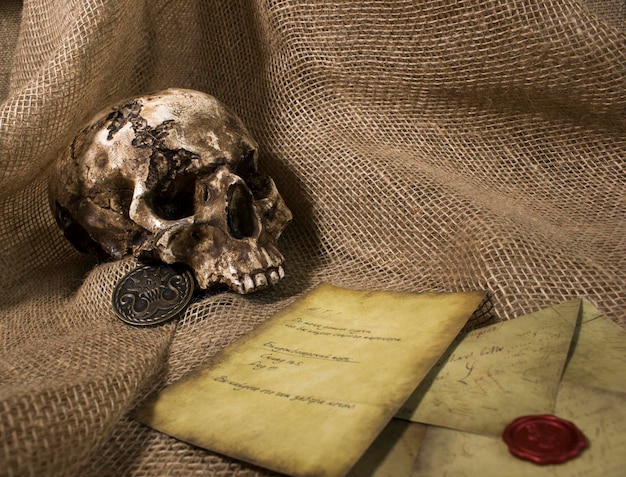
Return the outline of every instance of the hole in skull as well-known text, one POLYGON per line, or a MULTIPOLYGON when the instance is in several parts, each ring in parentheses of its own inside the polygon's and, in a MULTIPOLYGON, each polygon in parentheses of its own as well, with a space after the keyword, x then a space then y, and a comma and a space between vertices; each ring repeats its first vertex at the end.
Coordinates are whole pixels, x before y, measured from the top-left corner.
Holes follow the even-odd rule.
POLYGON ((159 183, 155 189, 152 198, 152 206, 154 213, 164 220, 175 220, 190 216, 194 214, 195 175, 179 175, 170 180, 159 183))
POLYGON ((238 183, 231 186, 228 191, 227 200, 227 220, 230 233, 233 237, 239 239, 253 236, 256 232, 257 225, 253 207, 253 199, 249 191, 243 184, 238 183))

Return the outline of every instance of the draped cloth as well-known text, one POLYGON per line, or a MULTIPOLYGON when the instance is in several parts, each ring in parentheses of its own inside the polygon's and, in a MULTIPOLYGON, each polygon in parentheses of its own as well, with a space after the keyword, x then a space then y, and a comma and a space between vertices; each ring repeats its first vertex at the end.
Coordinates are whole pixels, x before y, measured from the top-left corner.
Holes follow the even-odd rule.
POLYGON ((626 324, 626 4, 620 0, 330 0, 150 0, 7 0, 0 5, 0 475, 27 476, 269 475, 266 471, 178 441, 138 424, 128 416, 134 407, 153 392, 178 379, 320 282, 352 288, 422 292, 485 289, 489 298, 469 326, 508 319, 583 295, 617 323, 626 324), (199 293, 179 321, 148 329, 133 328, 116 319, 110 304, 115 283, 137 264, 131 258, 101 263, 72 249, 56 226, 48 205, 47 182, 52 163, 84 123, 100 109, 121 99, 169 87, 190 88, 210 93, 238 113, 260 145, 261 169, 272 176, 295 217, 278 244, 286 259, 286 278, 272 289, 242 296, 229 292, 199 293))

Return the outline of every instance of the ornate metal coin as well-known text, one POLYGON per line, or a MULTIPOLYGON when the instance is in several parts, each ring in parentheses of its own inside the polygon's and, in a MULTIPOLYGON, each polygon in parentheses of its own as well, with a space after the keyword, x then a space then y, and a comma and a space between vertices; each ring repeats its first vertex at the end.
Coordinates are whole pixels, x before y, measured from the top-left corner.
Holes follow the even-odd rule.
POLYGON ((194 279, 190 271, 183 266, 162 264, 157 266, 150 265, 142 266, 125 275, 117 284, 113 293, 112 302, 114 310, 120 319, 128 324, 138 326, 147 326, 162 323, 175 317, 185 309, 193 295, 194 287, 194 279))

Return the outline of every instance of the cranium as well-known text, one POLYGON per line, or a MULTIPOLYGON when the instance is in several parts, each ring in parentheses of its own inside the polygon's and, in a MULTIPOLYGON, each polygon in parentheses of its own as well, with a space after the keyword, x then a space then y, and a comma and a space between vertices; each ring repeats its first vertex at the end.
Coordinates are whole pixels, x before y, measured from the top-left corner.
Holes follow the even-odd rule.
POLYGON ((260 174, 258 168, 258 146, 238 117, 212 96, 192 90, 170 89, 130 100, 100 113, 81 130, 57 163, 50 182, 50 204, 58 224, 77 249, 117 258, 130 254, 144 260, 160 260, 166 263, 182 262, 193 269, 199 287, 205 289, 221 283, 240 293, 247 293, 275 283, 284 276, 283 259, 275 244, 292 216, 270 177, 260 174))

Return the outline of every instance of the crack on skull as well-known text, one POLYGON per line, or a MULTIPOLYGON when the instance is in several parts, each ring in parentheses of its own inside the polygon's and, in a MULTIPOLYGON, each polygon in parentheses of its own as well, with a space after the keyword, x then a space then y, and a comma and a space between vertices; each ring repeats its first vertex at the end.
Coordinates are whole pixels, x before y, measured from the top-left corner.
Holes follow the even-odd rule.
POLYGON ((145 183, 146 187, 151 189, 161 183, 175 180, 178 175, 186 173, 194 160, 198 160, 198 155, 184 149, 156 148, 152 149, 149 160, 148 174, 145 183))
POLYGON ((131 125, 135 134, 135 137, 132 141, 132 146, 139 148, 146 148, 165 149, 163 143, 163 139, 168 136, 170 127, 175 122, 172 120, 166 120, 159 124, 153 128, 147 123, 146 119, 139 115, 135 115, 130 118, 131 125))
POLYGON ((138 117, 143 107, 141 101, 135 100, 117 107, 114 107, 110 114, 105 119, 111 123, 106 128, 109 132, 107 136, 107 140, 112 140, 115 134, 125 126, 127 122, 131 121, 133 117, 138 117))

